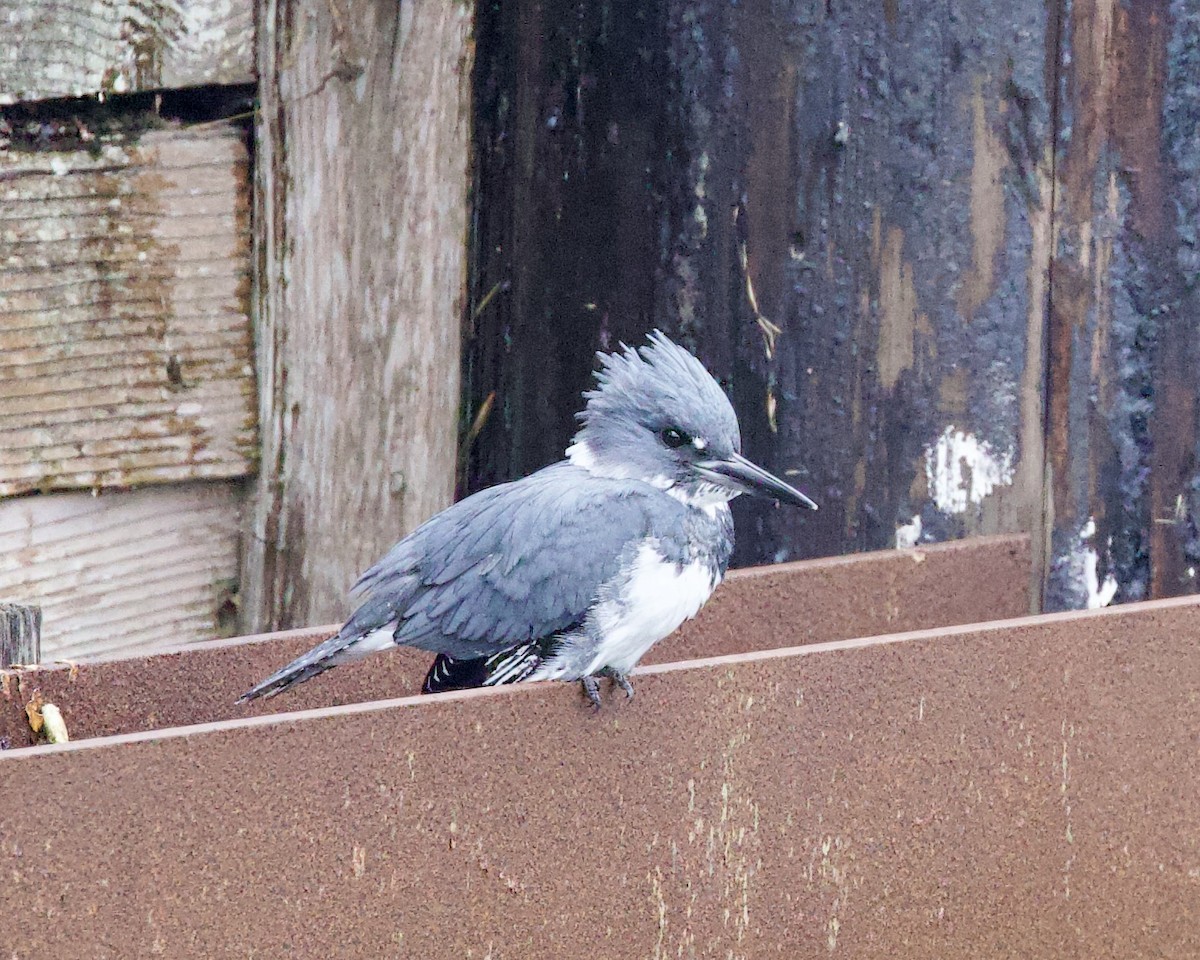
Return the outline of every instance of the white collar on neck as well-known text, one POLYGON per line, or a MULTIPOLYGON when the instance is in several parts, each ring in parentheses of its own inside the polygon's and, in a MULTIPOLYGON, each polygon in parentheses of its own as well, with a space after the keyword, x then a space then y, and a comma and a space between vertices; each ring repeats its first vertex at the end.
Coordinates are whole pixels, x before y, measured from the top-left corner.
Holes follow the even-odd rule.
POLYGON ((737 492, 714 484, 702 483, 698 488, 686 489, 667 477, 661 475, 649 478, 636 478, 627 470, 609 465, 603 465, 598 462, 592 450, 585 440, 577 440, 567 448, 566 455, 569 462, 594 476, 610 479, 640 479, 661 490, 687 506, 701 510, 711 517, 737 495, 737 492))

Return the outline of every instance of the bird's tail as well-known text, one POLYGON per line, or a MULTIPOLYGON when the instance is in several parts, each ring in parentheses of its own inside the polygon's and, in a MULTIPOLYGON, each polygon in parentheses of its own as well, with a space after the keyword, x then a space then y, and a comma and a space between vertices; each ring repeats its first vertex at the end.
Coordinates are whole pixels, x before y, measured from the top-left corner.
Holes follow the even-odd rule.
POLYGON ((512 683, 527 679, 543 663, 543 655, 535 642, 514 647, 489 657, 456 659, 443 654, 438 655, 431 666, 422 685, 422 693, 433 693, 512 683))
POLYGON ((422 686, 422 693, 433 693, 479 687, 485 685, 487 678, 487 658, 456 659, 439 653, 428 671, 422 686))
POLYGON ((271 697, 311 678, 345 661, 345 654, 349 647, 362 638, 357 636, 346 637, 339 633, 330 637, 253 687, 237 700, 238 705, 262 697, 271 697))

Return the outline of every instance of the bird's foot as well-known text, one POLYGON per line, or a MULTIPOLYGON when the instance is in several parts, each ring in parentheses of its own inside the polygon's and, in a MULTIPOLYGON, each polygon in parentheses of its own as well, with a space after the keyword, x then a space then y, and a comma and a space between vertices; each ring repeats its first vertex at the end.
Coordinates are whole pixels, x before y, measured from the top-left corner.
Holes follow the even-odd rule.
POLYGON ((599 710, 602 705, 600 690, 600 678, 610 679, 615 687, 619 687, 625 694, 628 699, 633 697, 634 689, 626 674, 611 667, 604 667, 589 676, 581 678, 581 682, 583 693, 594 709, 599 710))
POLYGON ((634 696, 634 689, 626 674, 619 671, 611 667, 604 667, 595 674, 596 677, 607 677, 613 682, 614 686, 619 687, 625 694, 628 700, 634 696))
POLYGON ((599 711, 602 705, 599 689, 599 681, 596 676, 586 676, 581 679, 582 691, 594 710, 599 711))

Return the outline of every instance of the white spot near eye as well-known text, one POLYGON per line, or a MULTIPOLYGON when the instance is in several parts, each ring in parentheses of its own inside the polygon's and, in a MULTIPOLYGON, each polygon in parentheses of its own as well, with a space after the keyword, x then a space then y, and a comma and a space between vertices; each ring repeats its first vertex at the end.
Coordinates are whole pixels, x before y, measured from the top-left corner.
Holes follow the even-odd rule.
POLYGON ((707 447, 707 443, 702 437, 696 437, 692 439, 692 444, 697 451, 704 451, 707 447))

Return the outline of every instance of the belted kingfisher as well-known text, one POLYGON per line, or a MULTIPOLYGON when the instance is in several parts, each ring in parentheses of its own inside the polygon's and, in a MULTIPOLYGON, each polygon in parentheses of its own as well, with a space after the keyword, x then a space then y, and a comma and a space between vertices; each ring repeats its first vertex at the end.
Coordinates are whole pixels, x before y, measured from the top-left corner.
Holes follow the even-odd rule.
POLYGON ((645 347, 601 355, 596 388, 586 393, 580 426, 563 460, 522 479, 477 492, 436 515, 398 542, 354 587, 366 597, 339 632, 249 690, 238 702, 278 693, 332 667, 396 645, 414 646, 437 654, 424 682, 423 693, 540 679, 579 680, 590 703, 600 706, 599 678, 608 678, 632 697, 628 675, 649 648, 698 612, 725 575, 734 544, 729 500, 745 492, 816 510, 810 498, 741 456, 739 424, 728 398, 700 361, 656 330, 645 347))

